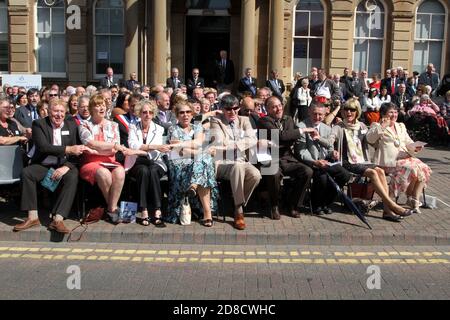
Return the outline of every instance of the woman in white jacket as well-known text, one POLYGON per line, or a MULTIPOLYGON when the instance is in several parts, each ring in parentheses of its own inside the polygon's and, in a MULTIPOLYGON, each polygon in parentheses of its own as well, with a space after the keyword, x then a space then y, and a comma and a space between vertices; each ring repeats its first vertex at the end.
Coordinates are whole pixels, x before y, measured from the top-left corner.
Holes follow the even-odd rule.
POLYGON ((374 123, 367 134, 367 139, 369 143, 375 146, 375 151, 373 161, 376 164, 384 168, 385 172, 391 175, 390 192, 392 196, 398 197, 400 192, 405 192, 407 196, 407 205, 411 207, 415 212, 420 213, 420 205, 419 198, 424 188, 429 182, 432 171, 428 166, 414 156, 418 152, 422 150, 423 146, 416 146, 408 134, 404 123, 397 123, 398 113, 395 105, 391 103, 382 104, 380 111, 381 118, 380 123, 374 123))
POLYGON ((136 179, 139 192, 139 206, 143 215, 138 220, 142 225, 148 226, 151 220, 155 226, 161 228, 166 226, 162 220, 162 214, 161 210, 162 206, 162 193, 160 183, 160 179, 166 174, 168 169, 163 159, 163 154, 171 151, 171 146, 164 144, 163 140, 164 128, 154 123, 152 120, 158 109, 155 103, 144 99, 135 106, 135 112, 141 120, 137 125, 131 125, 129 135, 128 142, 131 149, 138 150, 143 153, 138 157, 127 158, 125 165, 126 168, 131 167, 128 174, 136 179), (149 216, 149 210, 155 214, 152 220, 149 216))

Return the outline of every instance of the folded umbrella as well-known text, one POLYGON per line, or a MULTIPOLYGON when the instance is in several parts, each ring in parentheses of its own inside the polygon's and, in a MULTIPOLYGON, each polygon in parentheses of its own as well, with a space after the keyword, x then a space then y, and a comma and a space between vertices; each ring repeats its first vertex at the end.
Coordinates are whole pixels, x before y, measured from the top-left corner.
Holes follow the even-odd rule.
POLYGON ((365 224, 367 225, 370 230, 372 230, 372 228, 369 224, 366 218, 359 208, 358 207, 349 196, 345 194, 340 187, 332 177, 327 173, 328 178, 330 182, 334 187, 339 195, 341 196, 343 200, 345 205, 365 224))

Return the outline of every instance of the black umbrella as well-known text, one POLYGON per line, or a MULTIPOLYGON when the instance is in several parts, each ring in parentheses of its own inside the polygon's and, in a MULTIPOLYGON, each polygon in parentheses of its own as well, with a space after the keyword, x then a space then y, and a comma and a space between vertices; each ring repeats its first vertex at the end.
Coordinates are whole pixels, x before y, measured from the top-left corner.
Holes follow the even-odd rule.
POLYGON ((372 228, 369 224, 366 218, 359 208, 358 207, 349 196, 345 194, 340 187, 332 177, 327 173, 328 178, 331 183, 335 188, 339 196, 340 195, 341 196, 343 200, 345 205, 365 224, 367 225, 370 230, 372 230, 372 228))

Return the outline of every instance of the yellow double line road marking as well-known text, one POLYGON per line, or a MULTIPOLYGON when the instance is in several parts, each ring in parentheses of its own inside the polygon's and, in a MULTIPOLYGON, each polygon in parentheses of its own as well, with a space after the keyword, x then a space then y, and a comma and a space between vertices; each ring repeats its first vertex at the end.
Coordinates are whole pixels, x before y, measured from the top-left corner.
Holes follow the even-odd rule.
POLYGON ((25 253, 0 253, 0 261, 3 259, 14 259, 55 260, 80 261, 101 261, 124 262, 134 262, 143 263, 147 262, 158 263, 180 263, 225 264, 303 264, 326 265, 342 265, 353 264, 351 265, 386 264, 450 264, 450 260, 442 258, 435 259, 417 258, 399 258, 395 259, 363 258, 298 258, 286 257, 272 258, 268 257, 264 258, 245 258, 247 257, 234 258, 224 255, 221 257, 207 257, 200 255, 179 255, 165 256, 156 254, 152 256, 122 255, 93 255, 89 254, 85 255, 81 254, 55 254, 33 253, 25 253))
POLYGON ((219 256, 234 257, 304 257, 308 256, 321 257, 354 258, 400 257, 422 258, 437 257, 441 257, 450 256, 450 252, 440 252, 436 251, 418 252, 398 251, 358 252, 342 251, 324 253, 317 251, 227 251, 219 250, 211 251, 207 250, 203 251, 175 250, 141 250, 119 249, 99 249, 77 248, 52 248, 44 247, 40 248, 36 247, 0 247, 0 253, 10 252, 21 253, 55 253, 78 254, 99 254, 122 255, 128 255, 132 256, 137 255, 177 256, 192 256, 215 257, 219 256))

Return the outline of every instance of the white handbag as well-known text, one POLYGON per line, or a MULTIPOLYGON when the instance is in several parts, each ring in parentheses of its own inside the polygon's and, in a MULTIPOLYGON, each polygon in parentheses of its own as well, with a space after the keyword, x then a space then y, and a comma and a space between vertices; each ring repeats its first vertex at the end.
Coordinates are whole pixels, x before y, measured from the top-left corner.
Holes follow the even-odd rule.
POLYGON ((182 205, 182 209, 180 215, 180 224, 184 226, 192 225, 191 224, 191 218, 192 214, 191 209, 189 202, 188 197, 185 197, 185 198, 182 205))

